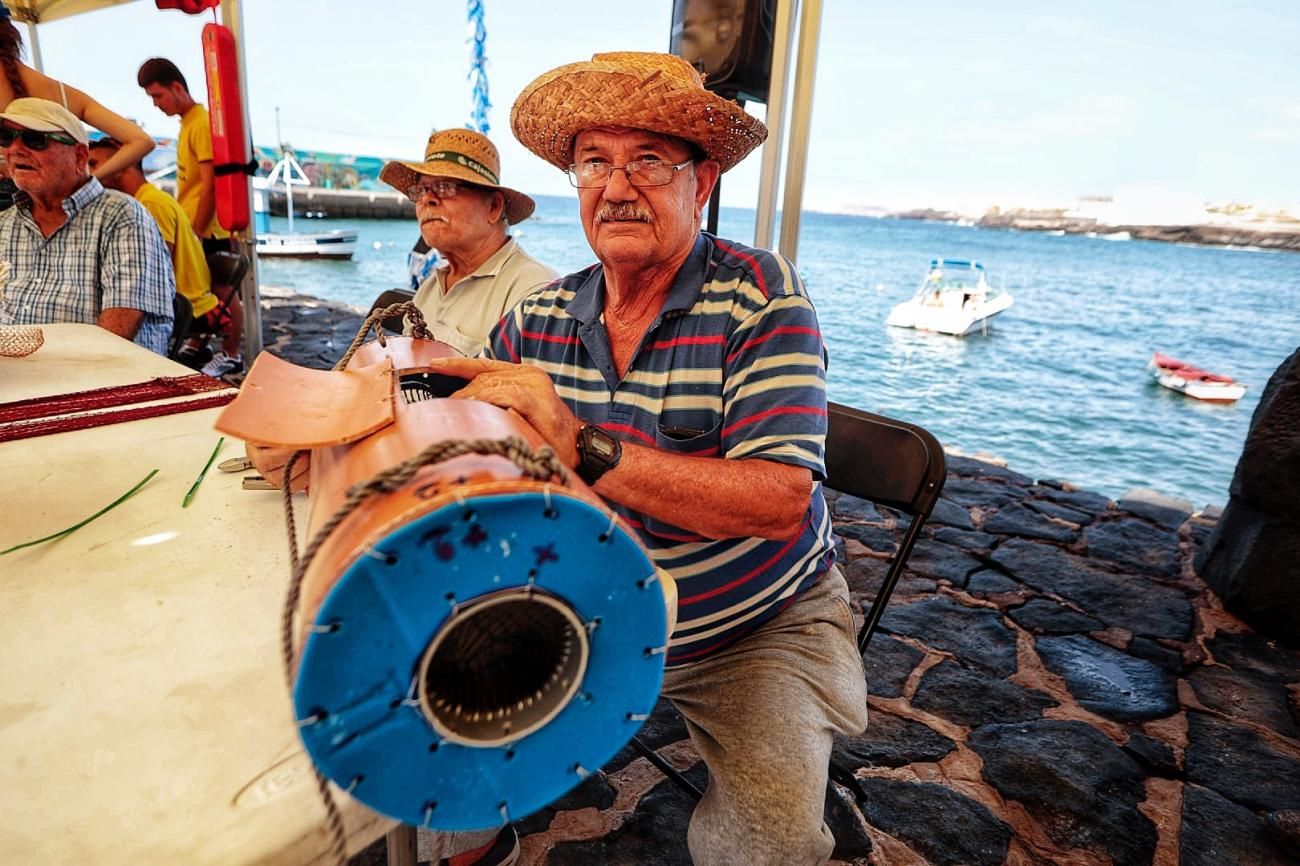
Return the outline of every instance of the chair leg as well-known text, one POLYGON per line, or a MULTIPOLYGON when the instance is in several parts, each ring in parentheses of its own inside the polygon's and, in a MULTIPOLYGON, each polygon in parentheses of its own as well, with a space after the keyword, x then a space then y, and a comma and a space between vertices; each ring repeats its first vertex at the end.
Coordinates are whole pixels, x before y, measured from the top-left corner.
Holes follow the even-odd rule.
POLYGON ((408 825, 400 825, 386 834, 387 866, 416 866, 418 857, 416 828, 408 825))
POLYGON ((869 797, 857 777, 849 770, 832 763, 829 765, 828 784, 836 783, 849 790, 860 808, 865 808, 869 797))
POLYGON ((698 802, 702 799, 703 793, 673 766, 637 737, 633 737, 631 743, 636 751, 644 757, 680 788, 698 802))

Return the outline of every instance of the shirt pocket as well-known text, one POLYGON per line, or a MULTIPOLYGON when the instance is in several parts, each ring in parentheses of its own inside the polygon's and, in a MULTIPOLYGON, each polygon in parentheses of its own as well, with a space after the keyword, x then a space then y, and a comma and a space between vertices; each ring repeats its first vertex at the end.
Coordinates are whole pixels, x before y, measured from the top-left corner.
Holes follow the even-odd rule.
POLYGON ((434 337, 450 346, 464 356, 472 358, 478 355, 484 344, 485 340, 466 334, 453 324, 438 319, 435 328, 430 329, 434 332, 434 337))
POLYGON ((707 457, 718 456, 720 447, 721 419, 712 413, 702 412, 672 413, 661 418, 655 432, 655 446, 660 449, 675 454, 707 457))

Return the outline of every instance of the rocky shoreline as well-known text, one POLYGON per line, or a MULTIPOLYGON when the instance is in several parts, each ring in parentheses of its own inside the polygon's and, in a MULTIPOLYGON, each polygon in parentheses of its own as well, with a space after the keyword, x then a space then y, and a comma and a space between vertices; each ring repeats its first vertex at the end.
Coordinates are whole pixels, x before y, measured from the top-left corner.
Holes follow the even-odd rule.
MULTIPOLYGON (((1256 227, 1247 225, 1202 224, 1184 225, 1107 225, 1094 220, 1072 217, 1059 210, 991 212, 971 222, 978 227, 1084 235, 1113 236, 1125 233, 1132 239, 1212 246, 1250 247, 1262 249, 1300 252, 1300 223, 1293 226, 1256 227)), ((957 222, 968 218, 949 211, 922 209, 890 214, 896 218, 957 222)))
MULTIPOLYGON (((1300 654, 1264 640, 1230 614, 1196 574, 1192 563, 1214 527, 1215 513, 1195 513, 1148 496, 1115 501, 1055 480, 1034 479, 995 464, 952 455, 946 487, 865 658, 872 722, 866 734, 837 744, 835 762, 852 768, 869 797, 861 806, 837 787, 826 811, 837 841, 834 863, 900 866, 1069 864, 1073 866, 1205 866, 1300 863, 1300 654)), ((523 863, 685 866, 689 799, 629 748, 559 802, 519 822, 523 863)), ((266 348, 300 365, 328 368, 347 346, 361 321, 360 311, 316 299, 268 294, 262 303, 266 348)), ((856 603, 869 603, 907 523, 903 515, 828 490, 844 570, 856 603)), ((663 701, 641 734, 660 754, 701 784, 705 777, 676 712, 663 701)), ((380 843, 355 858, 357 864, 383 863, 380 843)))

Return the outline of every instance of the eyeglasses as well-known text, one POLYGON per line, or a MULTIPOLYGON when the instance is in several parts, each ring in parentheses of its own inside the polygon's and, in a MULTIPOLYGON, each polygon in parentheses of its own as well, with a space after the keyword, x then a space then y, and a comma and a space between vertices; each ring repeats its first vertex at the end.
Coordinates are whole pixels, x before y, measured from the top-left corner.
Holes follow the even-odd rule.
POLYGON ((690 159, 678 164, 671 164, 655 159, 631 161, 621 166, 616 166, 606 162, 592 161, 571 165, 565 172, 573 186, 577 188, 604 188, 615 170, 624 170, 631 185, 639 187, 650 187, 666 185, 671 182, 677 172, 693 164, 694 160, 690 159))
POLYGON ((423 200, 426 196, 431 195, 440 199, 453 198, 463 189, 459 183, 449 180, 439 179, 435 180, 422 180, 407 187, 406 194, 411 201, 417 203, 423 200))
POLYGON ((6 126, 0 126, 0 147, 6 148, 12 146, 15 140, 20 140, 26 148, 35 151, 47 149, 51 140, 68 145, 76 145, 76 140, 66 134, 54 132, 47 132, 23 128, 17 129, 6 126))

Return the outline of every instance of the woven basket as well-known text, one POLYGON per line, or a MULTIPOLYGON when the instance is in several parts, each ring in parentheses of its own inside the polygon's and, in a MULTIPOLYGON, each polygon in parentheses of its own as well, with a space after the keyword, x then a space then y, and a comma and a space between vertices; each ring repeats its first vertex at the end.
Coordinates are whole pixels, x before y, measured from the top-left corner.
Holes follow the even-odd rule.
POLYGON ((0 326, 0 357, 24 357, 33 353, 43 345, 44 339, 43 331, 39 326, 25 325, 17 326, 0 326))

